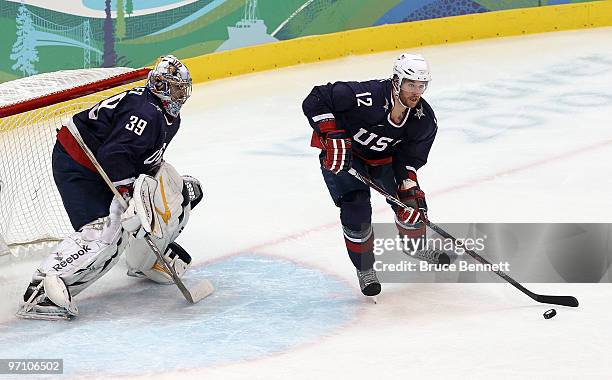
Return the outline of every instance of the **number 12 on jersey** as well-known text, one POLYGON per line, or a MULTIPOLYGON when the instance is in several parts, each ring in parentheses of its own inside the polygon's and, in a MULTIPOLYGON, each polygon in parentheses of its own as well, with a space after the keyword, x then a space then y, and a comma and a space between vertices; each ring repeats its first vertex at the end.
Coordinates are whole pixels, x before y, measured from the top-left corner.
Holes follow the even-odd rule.
POLYGON ((373 102, 370 92, 366 92, 364 93, 356 94, 357 101, 357 105, 360 106, 362 105, 370 107, 372 106, 373 102))
POLYGON ((126 123, 125 129, 132 131, 136 134, 140 136, 141 136, 148 122, 133 115, 131 116, 130 117, 130 121, 127 125, 126 123))

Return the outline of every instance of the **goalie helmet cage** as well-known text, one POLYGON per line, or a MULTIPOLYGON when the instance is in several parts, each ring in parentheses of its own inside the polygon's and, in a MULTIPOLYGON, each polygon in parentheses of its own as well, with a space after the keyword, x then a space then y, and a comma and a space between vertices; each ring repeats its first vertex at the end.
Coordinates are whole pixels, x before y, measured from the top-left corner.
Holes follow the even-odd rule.
POLYGON ((53 179, 51 164, 51 155, 56 137, 56 131, 74 114, 91 107, 102 100, 136 86, 143 85, 148 73, 149 68, 135 69, 119 67, 59 71, 36 75, 0 84, 0 240, 13 249, 56 242, 73 231, 53 179))

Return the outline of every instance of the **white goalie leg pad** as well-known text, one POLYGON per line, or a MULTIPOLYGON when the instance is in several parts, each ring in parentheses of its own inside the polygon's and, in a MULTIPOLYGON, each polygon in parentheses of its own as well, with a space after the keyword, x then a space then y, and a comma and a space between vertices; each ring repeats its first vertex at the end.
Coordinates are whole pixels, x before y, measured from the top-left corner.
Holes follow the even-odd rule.
MULTIPOLYGON (((161 284, 172 284, 173 280, 170 274, 159 261, 154 253, 144 239, 136 238, 132 236, 125 250, 126 260, 128 267, 128 275, 135 277, 144 277, 161 284)), ((183 213, 184 217, 179 225, 177 230, 170 236, 169 241, 151 236, 152 241, 158 246, 168 264, 175 269, 176 273, 180 278, 185 273, 191 263, 191 257, 183 250, 181 255, 179 255, 167 246, 174 241, 187 223, 191 207, 187 205, 183 213)))
POLYGON ((5 242, 2 237, 2 235, 0 235, 0 255, 8 254, 10 253, 10 249, 9 248, 5 242))
POLYGON ((66 285, 62 279, 58 276, 52 275, 47 275, 43 281, 44 290, 47 298, 57 306, 65 308, 68 313, 73 316, 78 315, 78 310, 76 304, 72 300, 71 294, 68 290, 66 285))
POLYGON ((79 314, 73 297, 104 275, 117 261, 126 244, 128 236, 122 230, 120 221, 111 221, 108 217, 89 223, 79 231, 72 234, 58 244, 54 250, 34 273, 32 280, 24 296, 24 301, 16 315, 22 318, 52 320, 57 319, 68 319, 79 314))
MULTIPOLYGON (((157 283, 166 285, 174 283, 172 276, 163 265, 151 251, 147 244, 138 238, 134 246, 130 245, 126 250, 128 261, 128 275, 135 277, 147 278, 157 283)), ((179 277, 182 277, 189 267, 191 263, 191 256, 181 248, 175 244, 171 244, 162 255, 170 267, 172 267, 179 277), (181 252, 175 252, 178 247, 181 252)))
POLYGON ((115 265, 127 242, 127 234, 123 232, 120 222, 112 221, 108 218, 103 218, 88 224, 79 231, 72 234, 58 244, 54 251, 42 264, 38 270, 48 276, 56 276, 61 278, 73 297, 92 284, 115 265))
MULTIPOLYGON (((161 284, 172 284, 173 280, 170 274, 165 269, 162 263, 160 263, 156 256, 144 239, 137 238, 130 236, 128 245, 125 250, 126 261, 128 268, 128 275, 135 277, 144 277, 161 284)), ((175 269, 176 273, 180 278, 185 273, 191 263, 191 257, 184 250, 180 256, 167 246, 174 241, 183 229, 187 222, 190 211, 190 207, 188 204, 184 210, 183 217, 176 230, 168 239, 161 239, 151 236, 152 240, 160 250, 168 264, 175 269)))
POLYGON ((140 218, 142 226, 146 231, 156 238, 170 240, 171 236, 178 230, 184 209, 185 200, 183 194, 183 180, 179 173, 168 162, 163 162, 155 177, 144 175, 139 176, 134 185, 134 189, 132 202, 136 215, 140 218))
MULTIPOLYGON (((151 234, 152 240, 163 254, 166 260, 175 270, 179 276, 183 275, 191 262, 191 258, 180 257, 168 249, 168 245, 176 239, 188 221, 191 209, 189 195, 183 191, 183 179, 169 163, 163 162, 155 177, 141 175, 137 180, 134 188, 133 201, 135 212, 140 218, 144 229, 151 234)), ((171 276, 157 258, 148 245, 143 239, 131 237, 125 253, 128 267, 128 275, 139 277, 145 277, 162 284, 169 284, 173 283, 171 276)))
POLYGON ((153 253, 151 249, 144 239, 132 237, 129 238, 129 242, 125 252, 126 261, 128 268, 128 275, 136 277, 142 277, 142 271, 152 268, 157 261, 157 256, 153 253))

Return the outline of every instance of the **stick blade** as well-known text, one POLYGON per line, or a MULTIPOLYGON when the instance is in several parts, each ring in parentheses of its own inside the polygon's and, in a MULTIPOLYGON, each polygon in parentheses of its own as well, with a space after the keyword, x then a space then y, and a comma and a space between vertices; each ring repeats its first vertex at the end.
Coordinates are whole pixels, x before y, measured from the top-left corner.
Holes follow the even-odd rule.
POLYGON ((188 299, 190 303, 194 304, 211 295, 214 291, 214 287, 210 280, 206 279, 189 289, 190 299, 188 299))
POLYGON ((553 304, 571 307, 578 307, 579 303, 577 299, 572 296, 559 296, 541 295, 537 295, 535 300, 541 303, 553 304))

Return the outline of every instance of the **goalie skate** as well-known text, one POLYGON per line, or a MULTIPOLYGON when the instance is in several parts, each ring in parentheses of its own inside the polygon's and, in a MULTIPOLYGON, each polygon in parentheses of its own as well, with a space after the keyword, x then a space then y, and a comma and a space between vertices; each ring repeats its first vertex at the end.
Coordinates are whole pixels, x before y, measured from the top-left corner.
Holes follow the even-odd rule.
POLYGON ((28 297, 20 306, 20 307, 16 314, 17 318, 40 320, 69 320, 78 314, 78 311, 75 305, 72 306, 74 310, 70 311, 65 307, 59 306, 50 301, 46 296, 44 292, 43 282, 42 281, 35 286, 35 284, 31 284, 25 296, 28 297))
POLYGON ((41 303, 33 306, 27 311, 24 304, 15 315, 18 317, 24 319, 47 320, 70 320, 73 316, 66 308, 60 307, 54 304, 48 300, 46 300, 41 303))

